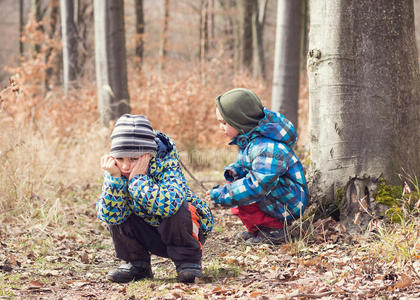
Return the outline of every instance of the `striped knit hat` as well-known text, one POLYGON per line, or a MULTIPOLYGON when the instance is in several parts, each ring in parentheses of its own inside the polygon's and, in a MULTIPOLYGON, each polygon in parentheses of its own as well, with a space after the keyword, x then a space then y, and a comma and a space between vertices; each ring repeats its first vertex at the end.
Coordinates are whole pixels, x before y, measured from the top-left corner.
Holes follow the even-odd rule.
POLYGON ((110 153, 113 158, 131 157, 137 157, 147 153, 155 154, 157 150, 157 145, 155 141, 156 135, 149 121, 143 116, 138 115, 124 114, 117 121, 111 136, 112 141, 111 144, 111 149, 110 153))

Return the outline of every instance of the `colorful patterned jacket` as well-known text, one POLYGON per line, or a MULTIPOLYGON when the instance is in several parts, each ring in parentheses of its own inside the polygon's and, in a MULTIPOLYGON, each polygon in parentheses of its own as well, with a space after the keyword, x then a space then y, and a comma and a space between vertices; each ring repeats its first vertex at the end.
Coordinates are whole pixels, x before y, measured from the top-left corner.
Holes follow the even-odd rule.
POLYGON ((211 190, 210 197, 218 204, 229 207, 247 205, 256 202, 263 212, 281 221, 299 218, 303 213, 307 203, 308 191, 301 163, 291 148, 296 143, 297 135, 292 123, 281 114, 265 109, 265 116, 254 129, 245 134, 236 136, 230 144, 239 146, 238 161, 225 168, 225 178, 229 183, 221 187, 217 187, 211 190))
POLYGON ((214 219, 210 210, 206 203, 195 195, 188 187, 180 166, 177 151, 173 142, 169 137, 160 132, 156 131, 158 147, 157 155, 151 159, 147 175, 138 175, 130 180, 124 177, 113 177, 107 172, 105 172, 101 196, 96 206, 98 218, 111 225, 121 224, 133 213, 141 217, 149 224, 153 226, 158 226, 163 218, 170 217, 176 213, 184 201, 190 202, 197 210, 201 223, 201 227, 205 236, 211 231, 214 223, 214 219))

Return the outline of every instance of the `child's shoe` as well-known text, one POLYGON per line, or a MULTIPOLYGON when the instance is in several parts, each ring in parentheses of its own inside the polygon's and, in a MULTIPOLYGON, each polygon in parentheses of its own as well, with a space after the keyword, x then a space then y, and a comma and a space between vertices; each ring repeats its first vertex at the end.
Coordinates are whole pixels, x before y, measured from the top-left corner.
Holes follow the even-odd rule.
POLYGON ((263 229, 265 230, 260 230, 255 237, 252 237, 247 240, 247 244, 253 245, 265 243, 265 244, 278 245, 286 242, 286 238, 285 234, 284 229, 263 229))
POLYGON ((201 268, 201 264, 188 263, 184 263, 177 266, 176 269, 178 276, 179 281, 183 282, 184 283, 194 283, 196 277, 200 278, 203 276, 201 268))
POLYGON ((245 231, 241 232, 240 232, 235 235, 235 239, 239 241, 246 241, 250 239, 251 238, 256 237, 257 233, 258 232, 254 232, 245 231))
POLYGON ((146 278, 153 278, 153 274, 152 272, 150 263, 146 262, 129 262, 126 264, 120 265, 117 269, 110 271, 107 276, 108 280, 119 283, 124 283, 129 282, 135 280, 140 280, 146 278))

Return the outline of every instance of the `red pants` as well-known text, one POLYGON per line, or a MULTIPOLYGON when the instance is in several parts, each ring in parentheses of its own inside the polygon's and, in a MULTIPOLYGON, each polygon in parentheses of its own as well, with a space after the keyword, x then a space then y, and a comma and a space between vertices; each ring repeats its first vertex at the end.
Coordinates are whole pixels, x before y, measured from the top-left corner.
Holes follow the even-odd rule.
POLYGON ((283 228, 283 223, 277 219, 270 216, 261 211, 257 204, 258 203, 254 203, 249 205, 243 206, 239 206, 231 209, 232 214, 238 216, 241 220, 249 232, 254 232, 263 227, 266 228, 274 228, 278 229, 283 228))

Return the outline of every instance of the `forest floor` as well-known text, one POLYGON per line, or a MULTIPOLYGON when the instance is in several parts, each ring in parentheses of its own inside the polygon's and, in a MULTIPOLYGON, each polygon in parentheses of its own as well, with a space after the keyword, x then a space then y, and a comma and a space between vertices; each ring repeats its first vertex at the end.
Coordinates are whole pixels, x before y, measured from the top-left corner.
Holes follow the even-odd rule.
MULTIPOLYGON (((57 200, 55 204, 39 216, 39 220, 24 221, 13 215, 4 217, 0 227, 0 299, 316 299, 420 299, 420 249, 415 250, 415 256, 403 261, 392 250, 383 252, 383 244, 378 237, 349 235, 342 226, 331 219, 321 220, 314 223, 311 232, 302 233, 301 239, 282 245, 267 245, 249 246, 233 239, 234 234, 244 229, 239 220, 230 214, 230 209, 212 208, 217 223, 212 233, 204 246, 203 268, 204 276, 193 284, 177 283, 175 268, 170 260, 154 256, 151 261, 155 279, 121 284, 106 281, 106 273, 122 263, 115 258, 110 236, 105 227, 96 217, 95 204, 100 188, 99 183, 79 187, 64 187, 62 192, 68 200, 57 200)), ((414 234, 417 239, 419 228, 415 228, 414 234)), ((198 191, 197 185, 193 190, 198 191)))

